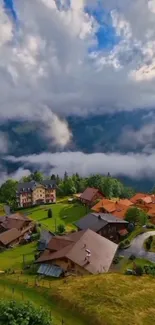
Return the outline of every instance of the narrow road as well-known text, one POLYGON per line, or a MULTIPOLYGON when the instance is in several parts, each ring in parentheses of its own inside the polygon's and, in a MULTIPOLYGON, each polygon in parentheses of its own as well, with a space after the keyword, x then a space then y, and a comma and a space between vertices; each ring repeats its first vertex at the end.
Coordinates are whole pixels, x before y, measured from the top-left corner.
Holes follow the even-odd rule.
POLYGON ((130 247, 126 249, 123 249, 119 251, 119 255, 126 257, 130 257, 132 254, 139 258, 143 258, 155 263, 155 253, 151 252, 147 252, 143 247, 144 242, 149 236, 153 236, 155 235, 155 231, 148 231, 148 232, 138 235, 131 243, 130 247))

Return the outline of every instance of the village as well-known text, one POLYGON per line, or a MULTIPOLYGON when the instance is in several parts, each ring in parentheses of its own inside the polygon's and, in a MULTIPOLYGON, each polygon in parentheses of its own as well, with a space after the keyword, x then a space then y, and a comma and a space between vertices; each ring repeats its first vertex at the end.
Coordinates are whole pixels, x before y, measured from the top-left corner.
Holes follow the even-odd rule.
POLYGON ((4 207, 4 211, 1 210, 0 223, 0 271, 5 272, 12 269, 13 272, 19 272, 25 269, 33 269, 36 275, 44 277, 67 277, 72 275, 77 276, 93 274, 93 275, 116 271, 128 274, 134 274, 143 273, 152 262, 150 272, 154 272, 153 264, 155 261, 155 198, 154 194, 137 193, 129 199, 122 199, 116 198, 108 199, 99 189, 92 187, 87 187, 82 193, 78 193, 70 197, 57 198, 57 188, 55 180, 49 180, 40 182, 30 181, 32 182, 19 183, 16 193, 16 198, 18 206, 18 210, 12 213, 7 205, 4 207), (16 260, 7 260, 8 253, 16 251, 17 249, 21 249, 18 258, 25 259, 21 263, 20 269, 16 264, 16 260), (136 245, 136 240, 141 241, 141 246, 136 245), (33 245, 33 251, 29 251, 29 247, 33 245), (32 257, 30 261, 27 257, 31 253, 32 257))

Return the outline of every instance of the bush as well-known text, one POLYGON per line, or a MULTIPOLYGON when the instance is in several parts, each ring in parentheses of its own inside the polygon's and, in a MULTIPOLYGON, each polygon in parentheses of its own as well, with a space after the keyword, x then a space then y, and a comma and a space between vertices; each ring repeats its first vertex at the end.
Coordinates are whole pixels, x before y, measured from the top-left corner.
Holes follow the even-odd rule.
POLYGON ((48 315, 47 311, 43 311, 40 307, 39 310, 29 303, 17 303, 14 301, 9 301, 11 302, 5 301, 0 301, 0 324, 3 325, 51 325, 52 323, 48 315))
POLYGON ((131 245, 130 244, 130 242, 127 238, 124 242, 125 246, 131 245))
POLYGON ((140 266, 136 266, 134 269, 136 275, 138 276, 142 276, 143 274, 143 268, 140 266))
POLYGON ((136 256, 132 254, 129 258, 129 260, 133 261, 134 260, 136 259, 136 256))
POLYGON ((61 234, 65 232, 65 226, 63 224, 59 224, 57 230, 57 232, 61 234))
POLYGON ((52 210, 50 208, 48 211, 48 218, 52 218, 52 210))
POLYGON ((146 246, 146 250, 148 250, 149 251, 151 247, 151 243, 148 241, 146 241, 145 246, 146 246))
POLYGON ((120 260, 120 258, 119 257, 115 257, 113 261, 114 264, 118 264, 120 260))
POLYGON ((125 246, 123 240, 121 243, 120 241, 119 248, 121 249, 125 248, 123 247, 125 246))
POLYGON ((154 225, 150 223, 149 222, 146 226, 147 229, 155 229, 155 225, 154 225))

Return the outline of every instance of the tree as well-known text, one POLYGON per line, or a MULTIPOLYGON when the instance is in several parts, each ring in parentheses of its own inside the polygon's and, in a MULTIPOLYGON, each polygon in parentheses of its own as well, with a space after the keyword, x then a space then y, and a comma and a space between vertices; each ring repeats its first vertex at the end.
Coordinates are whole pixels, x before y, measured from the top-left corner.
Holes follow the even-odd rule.
POLYGON ((27 303, 17 303, 14 301, 7 301, 1 300, 0 303, 0 324, 3 325, 52 325, 53 323, 49 316, 49 314, 41 308, 37 308, 32 305, 33 304, 27 303))
POLYGON ((43 181, 44 178, 42 173, 38 171, 35 171, 32 177, 33 180, 37 182, 39 182, 43 181))
POLYGON ((0 199, 2 203, 6 203, 10 205, 11 205, 11 207, 16 205, 16 198, 17 182, 15 181, 10 179, 8 180, 4 183, 2 185, 0 188, 0 199))
POLYGON ((53 214, 52 216, 52 209, 48 209, 48 218, 52 218, 53 214))
POLYGON ((51 176, 51 180, 56 180, 56 178, 55 174, 52 174, 51 176))
POLYGON ((142 226, 143 225, 147 223, 147 216, 146 212, 136 207, 132 207, 127 210, 125 218, 128 222, 136 224, 137 223, 142 226))
POLYGON ((59 224, 57 228, 57 232, 61 234, 65 232, 65 226, 63 224, 59 224))

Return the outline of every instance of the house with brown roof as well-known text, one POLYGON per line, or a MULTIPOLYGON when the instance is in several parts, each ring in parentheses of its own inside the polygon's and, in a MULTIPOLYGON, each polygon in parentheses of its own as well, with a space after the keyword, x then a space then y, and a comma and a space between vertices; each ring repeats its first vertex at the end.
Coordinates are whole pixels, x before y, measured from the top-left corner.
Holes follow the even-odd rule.
POLYGON ((25 229, 32 230, 33 230, 35 225, 33 221, 34 220, 32 220, 26 216, 23 215, 19 213, 15 213, 8 216, 9 215, 1 217, 0 218, 0 233, 7 230, 14 228, 15 228, 20 231, 24 231, 25 229))
POLYGON ((118 245, 107 239, 99 235, 93 231, 89 229, 79 232, 73 233, 63 238, 53 238, 49 244, 48 249, 41 255, 37 261, 37 263, 41 264, 38 271, 39 274, 49 275, 54 276, 58 276, 62 273, 67 274, 74 274, 78 275, 89 274, 96 274, 108 272, 117 251, 118 245), (57 243, 60 241, 60 244, 57 243))
POLYGON ((21 233, 18 229, 14 228, 11 229, 6 231, 0 234, 0 248, 9 248, 10 246, 14 246, 18 244, 21 237, 22 237, 21 233))
POLYGON ((121 230, 127 229, 128 225, 128 222, 119 218, 118 218, 113 215, 109 213, 95 213, 93 212, 88 214, 75 223, 75 224, 79 231, 82 230, 90 229, 104 237, 105 237, 114 242, 119 242, 121 234, 121 230))
POLYGON ((92 206, 98 198, 99 199, 100 199, 104 197, 103 195, 98 189, 89 187, 87 188, 86 188, 84 192, 80 195, 79 200, 84 204, 88 206, 92 206))

